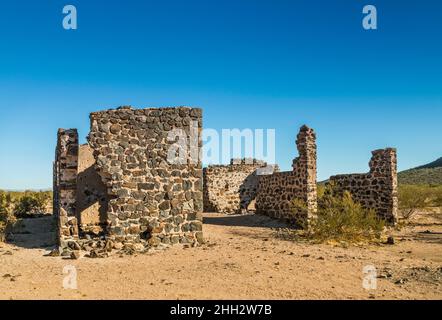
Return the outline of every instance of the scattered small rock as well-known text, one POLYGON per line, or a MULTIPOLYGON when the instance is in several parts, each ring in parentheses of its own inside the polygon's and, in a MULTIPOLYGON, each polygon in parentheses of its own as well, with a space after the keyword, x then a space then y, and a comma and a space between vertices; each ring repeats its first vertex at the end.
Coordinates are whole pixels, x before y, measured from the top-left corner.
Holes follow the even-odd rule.
POLYGON ((114 245, 112 241, 110 240, 108 240, 105 245, 105 248, 104 248, 106 252, 112 252, 114 245))
POLYGON ((69 249, 65 248, 61 254, 62 257, 70 257, 71 255, 71 251, 69 249))
MULTIPOLYGON (((145 249, 144 245, 140 243, 136 243, 133 248, 134 248, 135 251, 144 251, 145 249)), ((163 246, 162 247, 160 243, 159 249, 160 248, 164 247, 163 246)))
POLYGON ((71 259, 76 260, 78 260, 79 259, 81 255, 80 256, 80 251, 78 250, 74 250, 71 254, 71 259))
POLYGON ((87 256, 87 257, 95 259, 95 258, 99 258, 99 256, 97 252, 95 251, 97 250, 91 250, 87 256))
POLYGON ((396 281, 395 284, 398 285, 402 285, 406 283, 407 281, 408 283, 408 279, 400 279, 396 281))
POLYGON ((60 256, 60 252, 58 248, 54 249, 50 252, 47 254, 43 256, 47 257, 58 257, 60 256))
POLYGON ((378 278, 381 279, 389 279, 393 277, 391 270, 386 269, 388 270, 384 270, 379 274, 378 278))
POLYGON ((121 250, 123 248, 123 244, 121 242, 117 242, 113 244, 113 248, 116 250, 121 250))
POLYGON ((390 245, 394 245, 395 244, 395 240, 393 236, 389 236, 387 240, 386 244, 390 245))
POLYGON ((68 243, 68 247, 73 250, 76 251, 77 251, 81 250, 81 246, 75 241, 71 241, 68 243))

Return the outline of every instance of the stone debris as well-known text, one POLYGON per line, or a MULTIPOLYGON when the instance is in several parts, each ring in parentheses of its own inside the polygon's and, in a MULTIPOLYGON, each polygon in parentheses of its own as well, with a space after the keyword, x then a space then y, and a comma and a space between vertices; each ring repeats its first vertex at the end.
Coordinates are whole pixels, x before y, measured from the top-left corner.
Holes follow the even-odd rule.
POLYGON ((91 250, 85 257, 94 259, 101 258, 107 258, 109 255, 106 251, 102 250, 91 250))
POLYGON ((386 268, 382 270, 378 276, 379 279, 391 279, 393 276, 393 272, 390 268, 386 268))
POLYGON ((395 244, 395 240, 393 236, 389 236, 386 243, 389 245, 393 245, 395 244))
POLYGON ((44 256, 51 257, 58 257, 60 256, 60 252, 58 248, 52 250, 47 254, 44 256))
POLYGON ((397 285, 404 285, 410 282, 424 282, 435 285, 439 285, 442 284, 442 278, 441 267, 437 268, 428 266, 421 266, 417 267, 409 267, 394 271, 390 268, 385 268, 379 273, 378 278, 383 279, 389 280, 397 285))
POLYGON ((74 250, 76 251, 72 251, 71 255, 71 259, 76 260, 77 260, 81 257, 80 252, 79 250, 74 250))
POLYGON ((408 279, 404 278, 402 279, 400 279, 395 282, 396 285, 402 285, 407 283, 408 281, 408 279))

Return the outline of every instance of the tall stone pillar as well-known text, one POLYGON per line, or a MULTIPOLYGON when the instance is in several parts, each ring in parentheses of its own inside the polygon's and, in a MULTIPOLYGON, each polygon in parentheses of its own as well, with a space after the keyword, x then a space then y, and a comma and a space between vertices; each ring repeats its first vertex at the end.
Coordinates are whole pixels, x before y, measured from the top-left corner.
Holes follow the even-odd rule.
POLYGON ((315 217, 317 210, 317 155, 316 134, 314 130, 305 125, 298 132, 296 144, 300 156, 293 161, 293 172, 295 176, 299 177, 301 181, 298 181, 298 185, 300 185, 302 189, 303 200, 305 200, 307 207, 307 219, 309 220, 315 217))
POLYGON ((398 189, 397 166, 397 150, 393 148, 385 148, 387 149, 376 150, 372 152, 372 157, 369 164, 370 168, 370 175, 372 176, 372 180, 371 184, 379 198, 376 202, 378 206, 377 213, 386 220, 389 224, 396 224, 398 217, 398 189))
POLYGON ((68 240, 78 239, 78 220, 76 214, 76 198, 77 184, 78 162, 79 151, 78 134, 77 129, 59 129, 57 137, 56 159, 54 165, 54 213, 58 221, 58 227, 59 245, 63 247, 68 240))

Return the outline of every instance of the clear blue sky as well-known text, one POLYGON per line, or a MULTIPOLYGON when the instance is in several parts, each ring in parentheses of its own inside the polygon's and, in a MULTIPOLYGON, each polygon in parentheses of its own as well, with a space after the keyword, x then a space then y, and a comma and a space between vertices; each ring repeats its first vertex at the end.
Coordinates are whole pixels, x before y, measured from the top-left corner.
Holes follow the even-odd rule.
POLYGON ((442 155, 442 1, 411 1, 339 0, 334 1, 226 0, 146 1, 136 0, 114 1, 95 0, 81 1, 18 1, 2 1, 0 13, 0 189, 49 188, 52 183, 52 169, 57 127, 78 128, 83 142, 89 127, 88 112, 128 104, 139 107, 178 105, 198 106, 204 108, 205 126, 212 128, 275 128, 277 140, 277 161, 283 169, 288 169, 296 152, 294 141, 299 126, 305 123, 316 129, 318 136, 319 157, 318 164, 319 179, 325 179, 332 174, 367 171, 371 150, 388 146, 397 147, 399 152, 399 168, 404 169, 432 161, 442 155), (362 27, 362 7, 367 4, 376 4, 378 12, 378 31, 365 31, 362 27), (78 30, 68 32, 62 28, 62 7, 67 4, 75 4, 78 11, 78 30))

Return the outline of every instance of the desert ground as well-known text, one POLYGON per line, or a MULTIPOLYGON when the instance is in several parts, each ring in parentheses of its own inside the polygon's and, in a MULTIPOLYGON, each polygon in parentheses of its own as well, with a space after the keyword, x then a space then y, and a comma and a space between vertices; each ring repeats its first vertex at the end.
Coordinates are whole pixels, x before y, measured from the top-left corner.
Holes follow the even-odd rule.
POLYGON ((442 299, 442 232, 441 213, 428 213, 422 214, 419 222, 399 231, 392 231, 395 241, 394 245, 333 246, 328 244, 313 244, 285 239, 277 229, 285 226, 266 217, 253 215, 231 216, 216 214, 205 214, 204 228, 206 244, 200 247, 190 248, 178 246, 150 253, 134 255, 123 255, 115 254, 108 258, 100 259, 82 258, 78 260, 67 260, 60 257, 44 257, 50 249, 30 249, 9 244, 0 244, 0 299, 169 299, 173 300, 192 299, 339 299, 442 299), (363 268, 368 265, 375 266, 377 271, 377 290, 368 290, 363 289, 363 268), (63 281, 66 276, 62 270, 67 266, 75 266, 77 273, 77 290, 63 288, 63 281))

